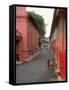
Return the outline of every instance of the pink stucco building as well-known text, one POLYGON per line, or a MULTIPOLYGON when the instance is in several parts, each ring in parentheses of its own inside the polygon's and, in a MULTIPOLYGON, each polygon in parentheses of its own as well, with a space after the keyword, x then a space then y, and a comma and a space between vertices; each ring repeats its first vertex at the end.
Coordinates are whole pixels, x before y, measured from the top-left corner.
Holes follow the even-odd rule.
POLYGON ((56 69, 57 75, 59 75, 60 76, 62 80, 66 80, 66 25, 67 11, 66 9, 55 9, 54 14, 52 25, 51 30, 50 41, 50 45, 49 46, 52 53, 55 58, 57 65, 57 71, 56 69))
POLYGON ((39 41, 40 35, 38 31, 38 29, 35 24, 36 23, 31 22, 33 21, 28 17, 28 14, 25 7, 16 7, 16 60, 21 61, 28 61, 32 59, 30 58, 34 58, 32 57, 39 53, 39 41))

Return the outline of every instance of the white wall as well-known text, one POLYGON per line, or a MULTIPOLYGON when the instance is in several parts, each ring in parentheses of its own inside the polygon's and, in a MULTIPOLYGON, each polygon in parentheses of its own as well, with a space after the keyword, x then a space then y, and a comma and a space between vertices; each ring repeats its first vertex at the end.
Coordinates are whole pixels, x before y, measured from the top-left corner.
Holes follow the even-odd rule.
MULTIPOLYGON (((24 86, 15 86, 17 87, 9 85, 8 82, 8 78, 9 74, 8 76, 9 72, 9 8, 8 6, 12 4, 17 4, 15 3, 20 4, 25 4, 38 5, 53 6, 68 6, 69 2, 68 2, 69 0, 1 0, 0 3, 0 90, 16 90, 14 89, 21 90, 19 89, 26 90, 33 90, 31 89, 37 90, 35 89, 40 90, 48 90, 46 89, 51 90, 56 90, 54 89, 58 90, 62 90, 60 89, 64 90, 67 89, 67 90, 69 89, 69 85, 68 85, 69 83, 65 83, 53 84, 48 84, 38 85, 34 85, 30 86, 32 85, 24 86)), ((69 56, 69 51, 68 54, 69 56)), ((68 37, 69 39, 69 36, 68 37)))

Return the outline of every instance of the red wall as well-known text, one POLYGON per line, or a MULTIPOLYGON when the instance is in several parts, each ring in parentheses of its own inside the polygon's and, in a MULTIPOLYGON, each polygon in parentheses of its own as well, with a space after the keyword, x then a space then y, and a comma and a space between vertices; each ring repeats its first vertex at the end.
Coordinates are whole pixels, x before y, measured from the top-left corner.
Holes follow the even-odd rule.
POLYGON ((37 51, 38 53, 39 45, 38 47, 39 40, 40 36, 39 38, 39 33, 37 28, 35 26, 31 21, 28 17, 28 47, 30 51, 30 55, 32 51, 32 54, 36 53, 37 51), (32 49, 32 50, 31 51, 31 49, 32 49))
POLYGON ((35 26, 31 21, 32 20, 28 20, 27 12, 26 11, 25 7, 16 7, 16 30, 19 30, 17 31, 21 33, 21 37, 22 37, 18 42, 17 44, 16 42, 16 58, 18 54, 19 58, 19 61, 26 61, 31 60, 29 58, 34 55, 34 54, 38 52, 38 38, 39 34, 36 27, 35 26), (32 29, 31 31, 32 35, 29 34, 29 30, 32 29), (31 23, 31 27, 30 25, 31 23))
POLYGON ((27 20, 26 15, 27 17, 27 12, 25 11, 25 7, 16 7, 16 30, 17 30, 22 34, 22 38, 18 44, 18 46, 16 43, 16 49, 17 47, 18 51, 16 50, 19 55, 19 60, 21 60, 25 58, 26 56, 26 54, 23 54, 23 50, 26 49, 27 49, 27 20))
POLYGON ((65 20, 64 22, 64 17, 61 17, 59 23, 57 27, 56 27, 58 31, 57 34, 57 36, 55 40, 52 39, 52 42, 50 44, 50 49, 52 52, 54 57, 55 57, 58 67, 58 72, 61 78, 64 80, 66 79, 66 44, 65 31, 64 24, 65 20))

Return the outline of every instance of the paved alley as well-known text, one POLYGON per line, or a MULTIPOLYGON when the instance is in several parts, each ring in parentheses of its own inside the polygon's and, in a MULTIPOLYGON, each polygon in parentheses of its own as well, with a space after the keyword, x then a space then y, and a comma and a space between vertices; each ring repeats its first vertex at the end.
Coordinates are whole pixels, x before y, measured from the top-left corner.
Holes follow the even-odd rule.
POLYGON ((40 50, 40 54, 33 58, 34 59, 30 61, 25 63, 19 64, 16 65, 16 83, 28 83, 43 82, 49 82, 53 80, 57 80, 57 76, 54 70, 50 70, 49 71, 48 66, 47 62, 48 64, 48 59, 51 58, 52 58, 52 56, 50 52, 49 52, 47 48, 43 48, 40 50))

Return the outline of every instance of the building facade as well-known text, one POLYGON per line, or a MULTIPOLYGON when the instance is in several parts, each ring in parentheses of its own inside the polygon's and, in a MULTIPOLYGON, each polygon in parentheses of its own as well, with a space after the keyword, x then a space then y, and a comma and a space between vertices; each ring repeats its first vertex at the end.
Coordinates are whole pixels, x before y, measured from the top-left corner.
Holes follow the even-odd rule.
POLYGON ((39 53, 39 41, 40 35, 38 31, 38 29, 35 24, 36 23, 31 22, 33 21, 28 17, 28 12, 27 12, 25 7, 16 7, 16 60, 18 61, 22 61, 22 62, 31 60, 33 57, 39 53))
POLYGON ((52 25, 51 30, 50 39, 49 48, 51 52, 55 58, 56 61, 55 61, 57 65, 57 69, 56 70, 57 74, 61 77, 62 80, 66 80, 66 21, 67 17, 66 19, 67 15, 67 10, 65 9, 55 9, 54 12, 52 25))

